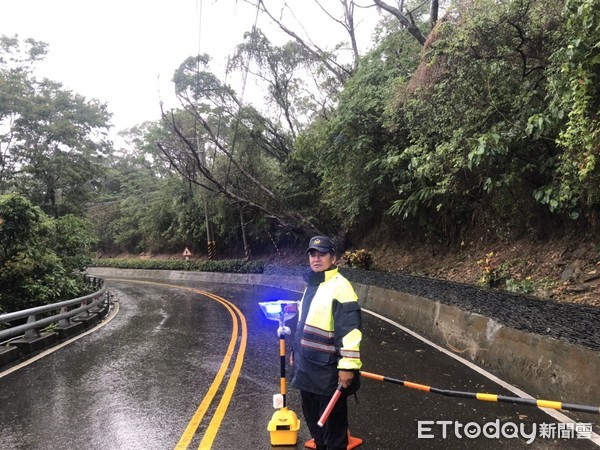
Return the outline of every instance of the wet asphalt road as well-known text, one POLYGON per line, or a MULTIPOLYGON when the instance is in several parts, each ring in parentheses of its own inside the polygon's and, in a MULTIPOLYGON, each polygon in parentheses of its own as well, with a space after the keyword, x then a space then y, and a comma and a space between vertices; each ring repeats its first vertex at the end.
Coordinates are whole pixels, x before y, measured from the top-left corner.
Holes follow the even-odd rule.
MULTIPOLYGON (((264 318, 257 303, 264 300, 299 298, 300 293, 245 285, 217 284, 187 285, 216 294, 239 308, 239 312, 214 298, 189 290, 161 285, 111 280, 107 284, 119 302, 119 314, 101 329, 27 366, 0 379, 0 449, 172 449, 189 437, 189 448, 197 448, 208 435, 213 449, 271 449, 267 425, 273 414, 272 395, 279 392, 279 340, 276 334, 277 324, 264 318), (222 382, 212 394, 213 381, 228 354, 231 360, 222 382), (189 425, 198 418, 199 406, 214 394, 214 399, 198 424, 189 425), (217 405, 226 395, 229 380, 232 399, 218 410, 217 405), (243 320, 247 326, 247 344, 243 354, 243 320), (229 347, 232 334, 237 329, 238 334, 233 351, 229 347), (234 362, 244 357, 238 378, 234 362)), ((435 436, 428 439, 418 439, 418 421, 456 421, 463 425, 473 421, 481 427, 490 422, 523 424, 528 434, 534 426, 558 430, 557 420, 536 408, 445 397, 363 378, 357 402, 349 400, 351 433, 364 439, 363 449, 506 449, 598 449, 592 442, 579 439, 536 439, 529 445, 524 438, 457 438, 452 425, 444 439, 442 426, 433 424, 423 433, 435 436)), ((362 357, 366 371, 447 389, 515 395, 488 379, 384 321, 364 313, 362 357)), ((302 418, 298 392, 290 389, 287 405, 302 418)), ((576 417, 582 422, 592 424, 598 433, 598 416, 581 414, 576 417)), ((298 449, 310 438, 303 423, 298 434, 298 449)))

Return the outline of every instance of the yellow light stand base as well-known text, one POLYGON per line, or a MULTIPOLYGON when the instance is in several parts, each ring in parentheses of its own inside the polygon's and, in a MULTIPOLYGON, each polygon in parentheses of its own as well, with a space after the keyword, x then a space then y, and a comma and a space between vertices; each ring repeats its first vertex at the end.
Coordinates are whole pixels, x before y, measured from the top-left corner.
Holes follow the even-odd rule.
POLYGON ((300 422, 296 414, 284 407, 274 413, 268 424, 268 430, 270 433, 271 445, 295 445, 297 442, 298 431, 300 427, 300 422))
MULTIPOLYGON (((348 433, 348 443, 347 450, 350 450, 355 448, 359 446, 363 443, 363 439, 351 436, 349 431, 348 433)), ((313 438, 305 443, 305 448, 314 449, 316 449, 316 445, 313 438)))

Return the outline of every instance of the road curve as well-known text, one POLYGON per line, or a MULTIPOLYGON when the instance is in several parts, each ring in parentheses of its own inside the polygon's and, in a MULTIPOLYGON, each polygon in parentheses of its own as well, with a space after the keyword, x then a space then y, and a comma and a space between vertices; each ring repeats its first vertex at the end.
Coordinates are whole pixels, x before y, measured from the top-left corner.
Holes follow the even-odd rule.
MULTIPOLYGON (((229 284, 178 282, 179 286, 108 279, 108 285, 120 303, 120 311, 116 318, 100 330, 0 379, 0 440, 2 449, 171 449, 175 448, 254 449, 271 449, 267 425, 273 414, 272 395, 279 391, 279 345, 276 333, 277 324, 264 318, 256 303, 264 300, 297 299, 301 293, 263 287, 229 284)), ((489 423, 522 425, 530 432, 534 426, 557 430, 565 426, 538 408, 443 397, 363 378, 358 403, 350 401, 351 433, 364 439, 363 449, 432 448, 482 448, 593 449, 599 448, 587 439, 543 438, 536 436, 529 445, 526 437, 476 437, 457 436, 455 424, 474 423, 482 427, 489 423)), ((386 321, 364 313, 363 370, 447 389, 515 395, 493 381, 386 321)), ((288 393, 288 406, 301 417, 299 395, 293 390, 288 393)), ((581 414, 573 417, 598 428, 597 416, 581 414)), ((309 437, 304 423, 298 434, 298 449, 309 437)))

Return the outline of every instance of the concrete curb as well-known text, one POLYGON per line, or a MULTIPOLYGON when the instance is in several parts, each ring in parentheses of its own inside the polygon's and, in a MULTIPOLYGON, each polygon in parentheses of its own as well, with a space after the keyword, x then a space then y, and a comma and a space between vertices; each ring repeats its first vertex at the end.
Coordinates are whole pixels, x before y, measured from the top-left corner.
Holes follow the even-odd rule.
MULTIPOLYGON (((477 364, 539 398, 591 405, 600 405, 600 390, 598 386, 598 374, 600 370, 600 352, 564 342, 554 338, 525 332, 499 324, 492 318, 466 311, 459 308, 414 295, 352 282, 358 294, 361 306, 399 323, 441 346, 477 364)), ((239 274, 100 268, 91 268, 88 272, 92 275, 107 278, 127 278, 165 280, 179 280, 203 282, 245 284, 268 286, 300 291, 306 286, 302 277, 255 274, 239 274)))

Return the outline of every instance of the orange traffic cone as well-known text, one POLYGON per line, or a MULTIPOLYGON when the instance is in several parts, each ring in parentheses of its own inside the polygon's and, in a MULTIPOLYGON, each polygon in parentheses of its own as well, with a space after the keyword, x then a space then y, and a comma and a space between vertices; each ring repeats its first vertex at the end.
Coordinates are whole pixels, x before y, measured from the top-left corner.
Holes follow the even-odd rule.
MULTIPOLYGON (((347 450, 350 450, 355 448, 359 446, 363 443, 363 439, 351 436, 349 430, 348 432, 348 443, 347 450)), ((311 439, 305 443, 305 448, 314 449, 316 449, 316 444, 314 443, 314 439, 311 439)))

